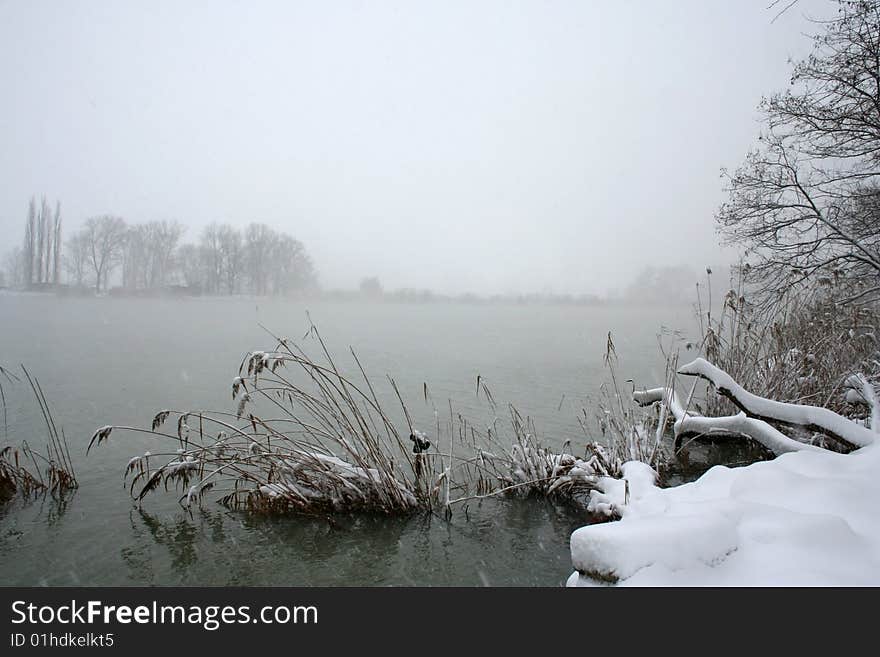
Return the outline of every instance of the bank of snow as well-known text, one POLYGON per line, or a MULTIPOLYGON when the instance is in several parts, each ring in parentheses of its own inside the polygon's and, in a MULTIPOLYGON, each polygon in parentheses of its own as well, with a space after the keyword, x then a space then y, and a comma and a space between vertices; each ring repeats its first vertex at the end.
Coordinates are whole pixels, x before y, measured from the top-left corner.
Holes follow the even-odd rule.
POLYGON ((665 490, 654 486, 641 463, 626 464, 625 476, 630 480, 628 505, 624 483, 607 481, 606 492, 594 494, 594 507, 615 505, 623 517, 619 521, 579 528, 570 538, 574 572, 567 583, 572 587, 614 581, 619 585, 645 586, 692 585, 880 585, 880 445, 875 444, 846 455, 820 451, 803 451, 784 454, 773 460, 738 468, 715 466, 695 482, 665 490))

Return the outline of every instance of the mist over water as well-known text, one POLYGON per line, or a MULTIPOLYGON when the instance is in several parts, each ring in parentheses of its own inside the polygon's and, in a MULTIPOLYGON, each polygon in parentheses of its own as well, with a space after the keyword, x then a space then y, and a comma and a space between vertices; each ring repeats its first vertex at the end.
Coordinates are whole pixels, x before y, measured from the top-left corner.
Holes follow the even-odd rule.
POLYGON ((300 241, 312 256, 322 287, 353 289, 363 277, 378 276, 386 289, 415 288, 447 293, 512 294, 533 292, 604 295, 627 286, 644 265, 720 266, 735 256, 718 248, 712 217, 723 197, 718 168, 736 166, 758 135, 755 107, 764 93, 789 84, 788 57, 808 53, 809 16, 821 18, 834 8, 829 2, 803 0, 773 23, 765 2, 600 3, 596 2, 370 3, 223 2, 182 8, 178 3, 37 2, 0 4, 0 78, 3 82, 0 223, 6 250, 20 243, 30 195, 61 201, 66 239, 90 217, 113 213, 131 224, 175 220, 185 227, 184 241, 194 243, 212 221, 241 228, 261 222, 300 241))
MULTIPOLYGON (((87 440, 102 424, 147 427, 159 409, 235 411, 230 386, 246 353, 274 347, 273 333, 319 353, 309 329, 313 321, 345 373, 359 376, 348 347, 354 348, 396 426, 408 426, 387 376, 398 384, 416 427, 434 437, 436 425, 457 412, 479 427, 507 421, 508 402, 534 422, 542 443, 551 449, 603 439, 595 419, 610 332, 624 389, 663 384, 666 364, 660 345, 685 340, 698 332, 692 306, 711 274, 718 305, 737 254, 719 244, 712 218, 724 196, 719 167, 736 167, 758 135, 755 108, 764 93, 789 84, 788 59, 809 52, 803 33, 829 12, 829 2, 805 0, 773 21, 766 2, 588 2, 298 3, 294 2, 0 2, 0 366, 17 373, 21 363, 37 378, 68 441, 80 487, 61 501, 49 495, 0 501, 0 584, 401 585, 560 585, 571 571, 568 536, 586 521, 584 511, 534 499, 473 502, 448 522, 437 517, 268 518, 227 510, 209 495, 199 509, 183 510, 175 492, 156 493, 138 507, 121 481, 126 462, 154 445, 147 436, 119 431, 86 456, 87 440), (491 389, 498 411, 479 392, 479 381, 491 389)), ((44 443, 45 427, 24 384, 3 378, 7 417, 1 444, 44 443)))

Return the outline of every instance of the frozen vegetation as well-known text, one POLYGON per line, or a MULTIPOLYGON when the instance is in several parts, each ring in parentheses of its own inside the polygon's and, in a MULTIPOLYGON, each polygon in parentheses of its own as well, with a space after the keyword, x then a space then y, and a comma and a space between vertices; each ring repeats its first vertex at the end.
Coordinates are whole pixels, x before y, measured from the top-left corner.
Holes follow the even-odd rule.
POLYGON ((591 506, 597 510, 615 509, 619 522, 592 525, 576 530, 570 539, 574 572, 567 582, 571 587, 613 583, 620 585, 880 585, 880 523, 877 519, 876 501, 880 495, 880 449, 875 442, 878 412, 873 386, 861 375, 847 377, 848 391, 861 391, 860 402, 870 408, 865 421, 851 420, 829 410, 798 404, 782 404, 750 394, 725 372, 701 358, 678 369, 679 374, 699 376, 711 381, 718 393, 732 400, 743 411, 728 417, 691 416, 672 390, 664 388, 633 393, 638 403, 663 403, 674 417, 676 437, 685 432, 751 437, 779 455, 774 459, 739 468, 715 466, 694 482, 667 489, 657 487, 652 469, 636 461, 623 464, 624 481, 603 479, 591 495, 591 506), (814 427, 860 447, 846 455, 790 438, 764 420, 749 415, 796 427, 814 427))
MULTIPOLYGON (((591 491, 606 477, 621 477, 623 461, 636 457, 655 464, 661 455, 656 448, 641 454, 634 446, 636 436, 612 430, 605 445, 592 440, 574 454, 569 441, 562 452, 543 446, 532 421, 509 404, 504 410, 497 405, 484 380, 477 379, 477 392, 487 400, 491 424, 478 426, 450 407, 444 422, 435 408, 436 426, 429 436, 414 425, 411 413, 393 379, 387 380, 400 407, 394 410, 381 402, 372 383, 352 350, 355 377, 343 374, 314 326, 306 337, 315 339, 320 354, 316 359, 290 340, 280 338, 272 351, 252 351, 245 357, 231 387, 236 413, 168 409, 157 412, 150 429, 108 425, 95 430, 88 448, 116 439, 118 430, 150 434, 161 446, 131 458, 125 469, 129 492, 140 503, 151 493, 174 488, 184 509, 200 505, 209 490, 226 506, 255 513, 320 515, 354 512, 393 515, 440 511, 447 515, 471 501, 504 495, 535 495, 587 505, 591 491), (509 422, 501 420, 506 409, 509 422)), ((426 383, 422 391, 426 403, 432 403, 426 383)))

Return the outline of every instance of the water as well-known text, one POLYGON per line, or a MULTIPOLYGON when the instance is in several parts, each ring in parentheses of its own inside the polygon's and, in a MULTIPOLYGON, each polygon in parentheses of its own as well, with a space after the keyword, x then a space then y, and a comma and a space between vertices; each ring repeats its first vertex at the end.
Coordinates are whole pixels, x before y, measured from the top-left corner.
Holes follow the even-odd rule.
MULTIPOLYGON (((154 494, 138 510, 122 485, 122 471, 129 457, 150 448, 149 438, 114 432, 108 444, 84 454, 94 428, 106 424, 148 426, 155 412, 161 408, 233 410, 229 387, 245 351, 272 348, 273 342, 260 324, 283 336, 301 338, 308 328, 307 311, 338 360, 350 365, 347 348, 352 345, 386 401, 391 399, 385 373, 393 375, 421 426, 431 426, 434 410, 423 402, 423 382, 443 410, 450 398, 456 409, 477 420, 488 417, 485 403, 474 394, 476 377, 486 381, 498 402, 511 402, 534 419, 544 442, 556 447, 569 438, 576 445, 586 440, 575 418, 582 408, 590 409, 606 372, 602 363, 609 329, 620 357, 619 373, 641 385, 656 385, 663 381, 664 364, 656 343, 662 327, 694 331, 692 315, 688 307, 564 306, 441 304, 414 305, 346 302, 289 302, 260 299, 101 299, 0 294, 0 364, 13 369, 23 362, 40 381, 69 442, 80 487, 63 504, 48 498, 9 501, 0 508, 0 585, 496 585, 557 586, 571 571, 568 542, 571 531, 586 522, 580 511, 539 500, 487 501, 456 513, 449 523, 436 517, 393 518, 345 517, 329 520, 296 518, 256 518, 224 509, 209 499, 191 515, 177 506, 177 494, 154 494)), ((4 383, 9 402, 7 444, 26 439, 34 446, 45 443, 42 420, 25 388, 4 383)))

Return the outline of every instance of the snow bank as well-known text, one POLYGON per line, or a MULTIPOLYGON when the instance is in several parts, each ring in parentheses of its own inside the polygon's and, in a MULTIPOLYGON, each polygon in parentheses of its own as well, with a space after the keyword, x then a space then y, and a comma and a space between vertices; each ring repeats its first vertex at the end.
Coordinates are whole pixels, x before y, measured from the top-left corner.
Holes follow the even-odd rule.
MULTIPOLYGON (((649 586, 690 585, 776 585, 811 586, 880 585, 880 514, 876 511, 880 493, 880 446, 872 445, 847 455, 816 450, 794 452, 741 468, 714 467, 693 483, 662 490, 636 476, 630 487, 630 503, 620 507, 621 521, 579 528, 571 537, 572 562, 577 571, 568 579, 570 587, 615 581, 620 585, 649 586)), ((606 503, 622 503, 618 488, 606 492, 606 503)), ((628 473, 636 466, 627 463, 628 473)))

